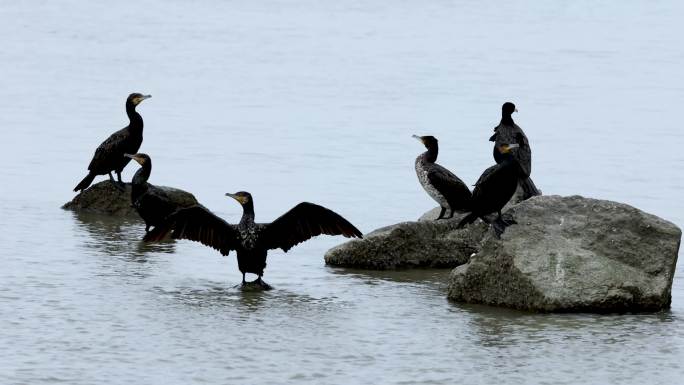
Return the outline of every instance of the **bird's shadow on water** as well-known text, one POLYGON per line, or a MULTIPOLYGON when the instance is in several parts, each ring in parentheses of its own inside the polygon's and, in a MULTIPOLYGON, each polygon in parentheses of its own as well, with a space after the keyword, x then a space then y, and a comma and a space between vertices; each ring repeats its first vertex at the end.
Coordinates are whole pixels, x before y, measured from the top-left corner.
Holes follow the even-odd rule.
POLYGON ((145 233, 143 222, 138 218, 130 216, 111 216, 99 214, 73 212, 74 219, 79 230, 88 235, 89 239, 83 243, 84 247, 106 255, 110 255, 125 258, 133 262, 143 263, 148 261, 148 255, 155 253, 175 253, 175 241, 171 240, 155 243, 146 243, 141 240, 145 233))

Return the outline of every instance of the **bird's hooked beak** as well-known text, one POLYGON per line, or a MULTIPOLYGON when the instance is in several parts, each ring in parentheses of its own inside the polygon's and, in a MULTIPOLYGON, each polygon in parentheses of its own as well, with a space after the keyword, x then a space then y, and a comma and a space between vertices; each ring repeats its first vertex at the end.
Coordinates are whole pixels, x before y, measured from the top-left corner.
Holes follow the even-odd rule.
POLYGON ((133 101, 136 106, 142 102, 144 100, 151 98, 151 95, 142 95, 140 96, 135 98, 133 101))
POLYGON ((515 143, 511 144, 506 144, 502 145, 501 149, 501 153, 504 154, 510 153, 510 151, 516 148, 519 148, 520 146, 519 144, 515 143))
POLYGON ((241 205, 247 203, 247 198, 243 196, 238 195, 229 193, 227 193, 224 195, 232 198, 239 202, 241 205))
POLYGON ((143 160, 135 155, 129 154, 124 154, 124 157, 126 157, 134 160, 141 165, 143 164, 143 160))
POLYGON ((424 144, 423 138, 420 136, 416 135, 412 135, 412 137, 418 140, 422 143, 424 144))
POLYGON ((518 110, 517 107, 516 109, 515 107, 514 112, 516 112, 517 114, 518 110))

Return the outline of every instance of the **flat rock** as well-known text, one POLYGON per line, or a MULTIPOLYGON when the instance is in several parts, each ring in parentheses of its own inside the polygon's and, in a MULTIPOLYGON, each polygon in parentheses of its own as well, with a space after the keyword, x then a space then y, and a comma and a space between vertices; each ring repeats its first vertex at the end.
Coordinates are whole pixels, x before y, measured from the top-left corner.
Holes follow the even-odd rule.
POLYGON ((487 233, 478 252, 465 264, 454 269, 450 276, 448 297, 454 301, 502 306, 525 310, 549 312, 629 312, 652 311, 669 308, 671 300, 671 290, 682 232, 674 224, 625 204, 581 197, 537 196, 514 206, 506 212, 519 224, 508 227, 500 240, 487 233))
MULTIPOLYGON (((138 216, 135 210, 131 205, 131 184, 126 182, 124 191, 108 180, 106 180, 92 185, 74 197, 71 201, 66 203, 61 207, 64 209, 87 213, 93 213, 116 216, 138 216)), ((184 207, 198 203, 193 194, 175 188, 155 185, 155 186, 164 190, 179 206, 184 207)))
POLYGON ((482 223, 470 226, 465 229, 455 229, 463 215, 456 215, 453 219, 435 221, 405 222, 378 229, 366 235, 361 239, 352 240, 330 249, 325 255, 326 264, 333 266, 380 270, 422 267, 451 268, 466 263, 471 255, 479 250, 479 244, 481 240, 488 231, 488 226, 482 223))

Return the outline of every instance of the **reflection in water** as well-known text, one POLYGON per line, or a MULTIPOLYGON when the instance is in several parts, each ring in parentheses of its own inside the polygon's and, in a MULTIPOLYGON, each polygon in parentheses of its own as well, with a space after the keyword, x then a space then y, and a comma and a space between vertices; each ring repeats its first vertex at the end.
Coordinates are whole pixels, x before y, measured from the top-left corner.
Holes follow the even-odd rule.
POLYGON ((91 238, 84 242, 84 246, 103 254, 120 256, 136 262, 146 262, 148 253, 175 253, 175 244, 173 240, 157 243, 146 243, 141 241, 144 234, 144 227, 141 220, 134 217, 120 217, 86 213, 72 212, 79 228, 85 230, 91 238))
POLYGON ((332 267, 327 267, 327 271, 336 275, 348 276, 362 280, 367 284, 371 285, 380 284, 384 281, 389 281, 399 283, 415 283, 423 286, 426 285, 441 287, 446 281, 451 269, 418 269, 396 270, 366 270, 350 268, 332 267))
POLYGON ((627 342, 631 337, 631 333, 653 333, 653 328, 662 328, 662 332, 668 334, 667 330, 676 328, 675 316, 669 310, 653 314, 593 314, 589 313, 575 314, 544 314, 527 312, 481 305, 473 305, 453 303, 452 311, 466 314, 469 318, 468 322, 477 336, 481 345, 485 347, 499 347, 514 346, 524 343, 550 343, 549 336, 554 340, 564 341, 588 339, 610 345, 627 342))

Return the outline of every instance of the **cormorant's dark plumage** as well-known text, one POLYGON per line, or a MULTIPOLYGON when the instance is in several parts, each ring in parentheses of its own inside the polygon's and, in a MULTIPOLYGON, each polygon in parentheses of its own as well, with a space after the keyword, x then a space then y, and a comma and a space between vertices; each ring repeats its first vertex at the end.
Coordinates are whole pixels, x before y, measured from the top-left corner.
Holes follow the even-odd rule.
POLYGON ((135 155, 125 154, 125 157, 132 159, 139 163, 142 167, 135 174, 132 181, 131 203, 146 224, 146 232, 148 232, 151 226, 156 226, 163 222, 165 218, 177 210, 183 208, 199 204, 193 195, 182 190, 174 189, 174 199, 162 188, 153 185, 147 182, 151 174, 152 164, 151 158, 146 154, 140 153, 135 155))
POLYGON ((102 175, 109 174, 110 181, 114 182, 111 172, 116 171, 119 183, 123 183, 121 179, 121 172, 131 159, 124 157, 125 153, 135 154, 140 147, 143 140, 143 119, 136 110, 136 106, 144 100, 151 97, 150 95, 144 95, 137 93, 131 93, 126 100, 126 111, 130 121, 128 126, 114 133, 98 146, 88 167, 89 173, 74 189, 74 191, 83 190, 89 186, 97 175, 102 175))
POLYGON ((499 125, 493 129, 495 132, 489 140, 495 142, 493 152, 494 158, 498 164, 504 160, 497 148, 504 144, 510 144, 517 143, 520 147, 515 155, 517 161, 519 165, 519 183, 524 190, 523 200, 537 195, 541 195, 541 191, 538 190, 530 177, 531 171, 531 161, 532 157, 528 139, 521 128, 512 120, 512 114, 517 111, 516 107, 513 103, 507 102, 502 105, 502 117, 499 125))
POLYGON ((493 226, 498 237, 502 234, 505 227, 515 222, 508 222, 504 220, 501 215, 501 210, 512 197, 514 195, 517 188, 519 177, 519 166, 513 149, 520 150, 521 145, 516 144, 503 144, 496 149, 500 156, 501 162, 486 169, 478 180, 473 191, 471 206, 471 212, 466 217, 462 219, 458 226, 460 228, 473 221, 479 217, 486 222, 490 223, 486 216, 492 213, 498 213, 498 217, 493 226))
POLYGON ((441 211, 437 219, 443 218, 447 210, 449 210, 449 218, 453 217, 455 212, 468 212, 470 207, 471 193, 469 189, 463 181, 447 169, 436 163, 438 152, 438 140, 432 136, 421 136, 414 135, 414 137, 422 142, 428 150, 416 158, 415 165, 416 173, 421 184, 429 195, 441 206, 441 211))
POLYGON ((243 215, 238 225, 230 224, 199 205, 179 210, 172 214, 160 225, 156 227, 145 236, 144 240, 149 242, 163 240, 170 232, 173 239, 187 239, 199 242, 217 250, 224 256, 234 249, 237 253, 238 266, 243 275, 243 284, 245 284, 245 273, 253 273, 258 275, 257 283, 269 288, 261 279, 265 267, 268 250, 279 248, 286 252, 294 246, 315 236, 323 234, 362 238, 361 232, 343 217, 325 207, 305 202, 299 204, 271 223, 256 223, 252 196, 246 192, 240 192, 233 194, 226 194, 239 202, 243 208, 243 215))

